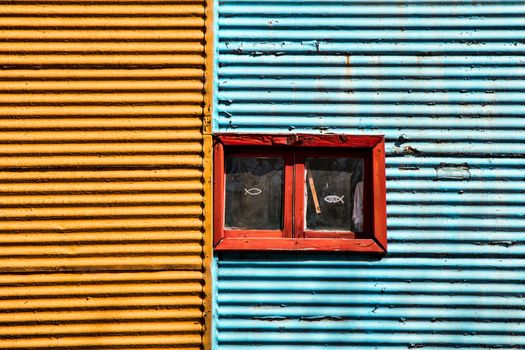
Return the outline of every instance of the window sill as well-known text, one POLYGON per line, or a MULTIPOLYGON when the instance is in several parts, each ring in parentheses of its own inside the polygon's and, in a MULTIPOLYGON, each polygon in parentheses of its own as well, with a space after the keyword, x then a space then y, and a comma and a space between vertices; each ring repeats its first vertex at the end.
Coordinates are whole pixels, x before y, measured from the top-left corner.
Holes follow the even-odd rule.
POLYGON ((224 238, 219 241, 215 247, 215 251, 318 251, 323 252, 332 251, 385 254, 385 250, 373 239, 347 239, 315 238, 303 238, 299 239, 289 238, 258 238, 254 239, 240 238, 224 238))

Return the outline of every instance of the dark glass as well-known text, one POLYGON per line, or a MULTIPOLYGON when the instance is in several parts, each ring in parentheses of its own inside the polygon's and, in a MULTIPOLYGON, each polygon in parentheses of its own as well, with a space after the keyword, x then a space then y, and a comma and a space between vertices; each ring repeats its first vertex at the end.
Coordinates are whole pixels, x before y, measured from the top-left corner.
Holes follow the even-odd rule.
POLYGON ((308 230, 333 231, 344 231, 363 232, 363 160, 352 158, 307 158, 305 162, 306 172, 305 186, 306 216, 306 226, 308 230))
POLYGON ((239 157, 227 157, 225 163, 226 182, 225 209, 225 225, 227 229, 264 230, 282 230, 282 214, 284 171, 284 160, 279 158, 239 157))

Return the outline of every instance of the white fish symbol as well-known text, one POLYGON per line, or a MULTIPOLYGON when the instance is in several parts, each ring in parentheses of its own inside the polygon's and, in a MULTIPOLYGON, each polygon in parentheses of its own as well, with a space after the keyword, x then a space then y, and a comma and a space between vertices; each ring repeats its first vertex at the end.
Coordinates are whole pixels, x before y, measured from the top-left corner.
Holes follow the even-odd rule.
POLYGON ((344 204, 343 197, 344 199, 344 195, 339 197, 340 196, 334 195, 329 195, 324 197, 324 201, 328 203, 334 204, 340 202, 343 204, 344 204))
POLYGON ((262 193, 262 190, 258 188, 254 187, 249 189, 244 188, 245 192, 245 196, 247 195, 256 196, 262 193))

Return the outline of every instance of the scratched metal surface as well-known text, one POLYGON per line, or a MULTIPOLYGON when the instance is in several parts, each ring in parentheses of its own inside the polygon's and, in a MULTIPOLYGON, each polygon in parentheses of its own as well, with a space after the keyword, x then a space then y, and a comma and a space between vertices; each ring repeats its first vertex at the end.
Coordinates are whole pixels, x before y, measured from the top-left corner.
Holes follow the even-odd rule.
POLYGON ((380 261, 339 255, 288 254, 256 255, 223 254, 216 257, 215 338, 217 349, 340 349, 352 347, 362 349, 525 348, 524 279, 525 184, 523 178, 525 143, 524 95, 525 85, 525 3, 521 1, 278 1, 224 0, 219 2, 215 132, 288 132, 384 134, 387 140, 388 255, 380 261))
POLYGON ((200 1, 86 1, 65 0, 61 1, 4 1, 0 3, 0 231, 0 349, 203 349, 203 336, 203 136, 204 16, 205 4, 200 1))

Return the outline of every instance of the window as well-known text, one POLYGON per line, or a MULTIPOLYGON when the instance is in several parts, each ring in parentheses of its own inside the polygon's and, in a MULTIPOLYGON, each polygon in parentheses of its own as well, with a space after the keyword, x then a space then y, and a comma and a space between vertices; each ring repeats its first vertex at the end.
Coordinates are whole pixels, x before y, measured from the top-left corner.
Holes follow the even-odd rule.
POLYGON ((215 136, 214 153, 214 242, 215 250, 296 250, 382 252, 386 251, 386 217, 384 143, 384 136, 318 135, 301 134, 279 135, 245 134, 220 134, 215 136))

